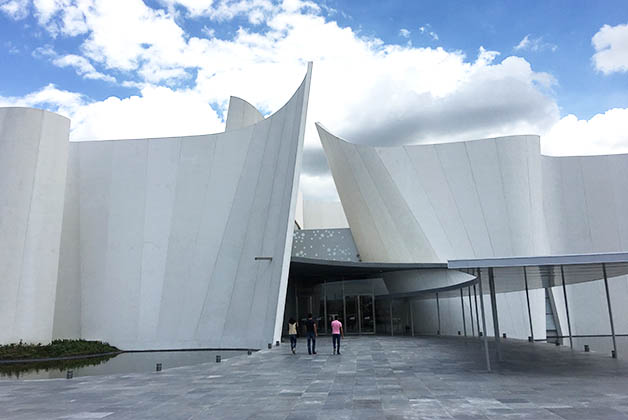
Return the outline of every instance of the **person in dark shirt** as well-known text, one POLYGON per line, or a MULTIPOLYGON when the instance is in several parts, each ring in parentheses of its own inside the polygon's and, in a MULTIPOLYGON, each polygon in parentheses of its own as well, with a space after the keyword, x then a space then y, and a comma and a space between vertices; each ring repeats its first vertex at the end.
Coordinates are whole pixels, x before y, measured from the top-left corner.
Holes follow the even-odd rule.
POLYGON ((305 323, 307 340, 308 354, 317 354, 315 350, 317 333, 317 326, 316 322, 312 318, 312 313, 309 313, 307 319, 305 323))

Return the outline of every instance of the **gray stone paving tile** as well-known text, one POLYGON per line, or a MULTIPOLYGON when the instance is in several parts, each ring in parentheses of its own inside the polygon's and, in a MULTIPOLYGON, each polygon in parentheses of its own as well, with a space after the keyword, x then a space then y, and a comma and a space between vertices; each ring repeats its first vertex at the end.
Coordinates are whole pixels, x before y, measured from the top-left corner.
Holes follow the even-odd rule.
POLYGON ((580 353, 541 344, 532 344, 511 340, 504 343, 505 362, 494 362, 495 373, 485 373, 482 348, 477 340, 453 338, 370 337, 347 337, 343 355, 329 355, 330 339, 323 337, 319 338, 319 355, 291 354, 286 345, 249 356, 236 357, 219 364, 210 363, 149 373, 41 381, 0 381, 0 418, 17 420, 78 418, 133 419, 341 419, 550 419, 628 419, 628 362, 613 360, 602 355, 580 353))

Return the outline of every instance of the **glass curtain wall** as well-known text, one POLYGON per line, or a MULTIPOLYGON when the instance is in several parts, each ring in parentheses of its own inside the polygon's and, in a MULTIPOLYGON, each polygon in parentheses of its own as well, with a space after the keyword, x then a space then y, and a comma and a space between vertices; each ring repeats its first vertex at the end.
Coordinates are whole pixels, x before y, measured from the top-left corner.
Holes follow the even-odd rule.
POLYGON ((409 310, 409 305, 407 299, 391 299, 385 296, 375 297, 376 280, 368 279, 361 280, 327 281, 313 284, 301 284, 297 282, 289 286, 289 295, 292 294, 291 303, 286 305, 286 320, 295 315, 303 327, 308 313, 312 313, 315 320, 317 320, 319 333, 324 334, 331 333, 330 323, 336 316, 343 323, 345 334, 360 334, 411 335, 411 324, 409 310))

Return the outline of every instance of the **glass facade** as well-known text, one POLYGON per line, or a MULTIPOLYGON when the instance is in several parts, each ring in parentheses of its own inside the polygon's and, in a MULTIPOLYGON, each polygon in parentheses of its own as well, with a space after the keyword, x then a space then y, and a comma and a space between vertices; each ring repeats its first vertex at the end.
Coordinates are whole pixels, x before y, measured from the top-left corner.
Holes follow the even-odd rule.
POLYGON ((381 279, 364 279, 362 280, 326 281, 321 283, 307 284, 298 281, 290 282, 288 290, 285 318, 286 320, 294 316, 302 325, 307 318, 308 313, 312 313, 314 318, 318 323, 318 331, 322 334, 331 334, 330 323, 336 316, 343 324, 345 334, 365 334, 410 335, 409 307, 406 299, 393 299, 391 304, 391 300, 385 296, 376 296, 375 292, 381 279))

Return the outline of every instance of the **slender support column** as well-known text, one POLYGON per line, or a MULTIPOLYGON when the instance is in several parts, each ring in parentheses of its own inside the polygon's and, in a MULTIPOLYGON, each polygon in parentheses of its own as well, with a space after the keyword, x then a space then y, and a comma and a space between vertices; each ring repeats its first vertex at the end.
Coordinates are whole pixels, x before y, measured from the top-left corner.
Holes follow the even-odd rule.
POLYGON ((393 315, 393 311, 392 307, 393 299, 391 298, 389 302, 390 321, 391 331, 391 336, 395 335, 394 334, 393 315))
POLYGON ((300 324, 300 320, 299 316, 300 316, 299 312, 298 297, 297 283, 295 280, 294 292, 295 290, 295 307, 297 323, 298 321, 300 324))
POLYGON ((529 291, 528 287, 527 272, 526 268, 524 265, 523 269, 525 288, 527 303, 528 316, 529 318, 530 336, 533 343, 534 343, 534 334, 532 320, 530 302, 529 291))
POLYGON ((325 278, 323 286, 324 288, 324 307, 325 327, 325 333, 328 333, 328 328, 329 320, 327 312, 327 282, 325 278))
POLYGON ((493 268, 488 268, 489 278, 489 289, 491 301, 495 341, 497 358, 500 362, 502 359, 502 355, 500 333, 499 326, 498 315, 495 286, 494 279, 494 272, 493 268))
MULTIPOLYGON (((487 370, 489 372, 491 372, 490 356, 489 355, 488 338, 486 332, 486 321, 484 304, 483 297, 483 290, 481 276, 481 270, 477 268, 477 282, 479 285, 480 302, 481 306, 482 326, 482 330, 484 331, 483 338, 485 354, 487 370)), ((477 309, 477 299, 476 301, 476 311, 477 309)))
POLYGON ((440 335, 441 333, 441 324, 440 313, 439 296, 438 292, 436 292, 436 296, 437 312, 438 324, 437 335, 440 335))
POLYGON ((609 290, 607 274, 606 269, 606 265, 603 263, 602 265, 604 280, 605 289, 607 301, 612 337, 613 344, 613 348, 612 357, 617 359, 617 350, 615 330, 612 310, 609 290))
POLYGON ((475 336, 475 332, 473 316, 473 308, 471 296, 471 286, 469 286, 468 289, 468 294, 470 317, 470 321, 472 332, 472 336, 475 336))
POLYGON ((473 287, 475 304, 476 318, 478 334, 479 337, 481 332, 480 325, 480 320, 478 311, 478 307, 477 294, 476 286, 474 283, 473 287))
POLYGON ((410 299, 408 302, 410 313, 411 330, 411 334, 414 338, 415 335, 414 326, 413 305, 413 300, 410 299))
POLYGON ((464 305, 463 290, 464 289, 460 288, 460 292, 461 308, 462 312, 461 310, 463 325, 463 329, 464 335, 465 337, 467 336, 466 325, 466 321, 465 316, 464 305))
POLYGON ((342 281, 342 290, 343 310, 343 323, 345 329, 348 324, 347 325, 346 314, 346 300, 344 286, 344 278, 342 281))
POLYGON ((561 264, 560 268, 561 272, 562 285, 565 303, 566 314, 568 327, 570 346, 573 350, 573 344, 572 331, 571 327, 569 309, 567 297, 565 279, 563 266, 561 264))

